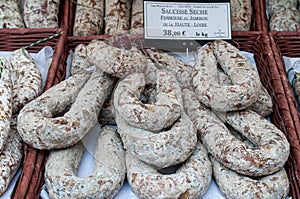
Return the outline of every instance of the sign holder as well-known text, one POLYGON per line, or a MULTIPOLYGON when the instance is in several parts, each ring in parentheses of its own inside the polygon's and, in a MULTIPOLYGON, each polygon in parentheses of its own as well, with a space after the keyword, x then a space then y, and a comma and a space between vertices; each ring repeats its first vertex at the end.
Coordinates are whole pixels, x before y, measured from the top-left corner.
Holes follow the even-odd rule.
POLYGON ((166 49, 172 51, 180 51, 188 49, 194 49, 210 41, 218 39, 227 40, 231 40, 231 28, 230 5, 230 0, 205 0, 201 1, 189 0, 184 1, 182 0, 144 0, 144 38, 146 47, 154 47, 162 49, 166 49))

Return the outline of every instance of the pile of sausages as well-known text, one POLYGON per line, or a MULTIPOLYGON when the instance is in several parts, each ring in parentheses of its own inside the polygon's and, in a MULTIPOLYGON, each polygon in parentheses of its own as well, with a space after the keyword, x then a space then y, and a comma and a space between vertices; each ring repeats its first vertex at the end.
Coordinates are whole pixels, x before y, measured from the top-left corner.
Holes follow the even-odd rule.
POLYGON ((20 0, 11 0, 7 1, 1 0, 0 3, 0 28, 59 28, 59 23, 58 16, 59 10, 60 0, 24 0, 22 6, 20 0))
POLYGON ((143 1, 137 0, 77 0, 76 4, 75 19, 73 27, 73 36, 83 36, 105 34, 113 35, 116 34, 121 34, 128 33, 130 29, 134 34, 141 34, 143 31, 143 1))
POLYGON ((0 111, 0 128, 1 132, 0 141, 0 177, 0 195, 2 195, 7 189, 22 162, 23 154, 23 141, 19 135, 17 129, 17 124, 16 120, 20 110, 29 102, 37 97, 42 92, 42 78, 40 73, 30 54, 24 49, 20 49, 13 51, 9 59, 0 56, 0 98, 1 102, 0 111))
POLYGON ((258 74, 244 55, 235 47, 225 41, 217 40, 198 48, 195 63, 193 67, 158 49, 139 49, 133 45, 129 48, 121 48, 111 45, 110 41, 94 40, 87 45, 81 44, 75 48, 72 64, 71 77, 52 87, 24 106, 18 115, 17 128, 20 135, 27 144, 39 149, 53 150, 47 162, 44 176, 48 192, 51 198, 101 198, 114 197, 120 190, 126 178, 133 191, 141 198, 199 198, 205 193, 213 176, 221 190, 227 198, 284 198, 289 193, 289 181, 283 167, 289 155, 289 144, 284 134, 265 118, 272 110, 272 99, 261 84, 258 74), (76 174, 84 149, 82 139, 96 123, 101 121, 102 125, 94 152, 95 159, 93 174, 86 178, 78 178, 76 174), (104 122, 114 125, 118 128, 113 128, 104 122), (101 120, 102 116, 107 118, 101 120))

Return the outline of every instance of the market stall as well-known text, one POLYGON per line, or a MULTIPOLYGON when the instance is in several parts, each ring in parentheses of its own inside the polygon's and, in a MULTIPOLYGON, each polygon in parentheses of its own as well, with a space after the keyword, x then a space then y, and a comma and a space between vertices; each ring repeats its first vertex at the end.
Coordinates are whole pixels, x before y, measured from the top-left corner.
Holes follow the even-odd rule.
POLYGON ((43 67, 39 70, 44 79, 41 92, 22 107, 17 114, 16 128, 22 145, 23 161, 12 175, 0 198, 104 198, 108 197, 133 199, 144 198, 299 198, 299 134, 300 126, 296 87, 298 67, 297 68, 298 25, 300 18, 277 18, 284 13, 297 13, 298 0, 283 4, 278 1, 194 1, 132 1, 89 0, 41 1, 26 0, 22 1, 11 1, 12 7, 19 15, 11 22, 12 14, 1 8, 0 52, 11 53, 19 49, 27 49, 32 57, 46 49, 53 54, 32 61, 36 63, 45 61, 49 69, 45 72, 43 67), (291 26, 295 29, 277 29, 291 26))

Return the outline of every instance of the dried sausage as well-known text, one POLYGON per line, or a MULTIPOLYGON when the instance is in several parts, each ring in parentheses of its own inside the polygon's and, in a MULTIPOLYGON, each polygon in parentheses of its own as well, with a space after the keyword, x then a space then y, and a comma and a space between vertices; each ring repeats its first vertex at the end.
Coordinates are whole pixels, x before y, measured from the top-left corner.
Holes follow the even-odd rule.
POLYGON ((1 2, 0 0, 0 28, 23 28, 25 27, 22 16, 20 5, 20 1, 18 0, 14 0, 6 1, 2 0, 1 2))
POLYGON ((151 49, 146 49, 146 51, 148 55, 154 63, 158 64, 161 68, 165 68, 173 72, 175 75, 178 81, 183 85, 190 85, 191 83, 192 76, 194 68, 192 67, 178 59, 173 56, 169 55, 161 50, 153 48, 149 48, 151 49))
POLYGON ((281 199, 286 198, 289 192, 289 181, 288 177, 284 168, 281 169, 276 173, 258 178, 253 178, 246 176, 241 175, 227 168, 211 156, 211 160, 213 167, 213 174, 217 184, 221 191, 225 194, 226 198, 231 199, 241 198, 242 199, 250 199, 248 198, 255 199, 253 198, 262 199, 281 199))
POLYGON ((217 40, 212 43, 199 49, 195 65, 195 69, 192 78, 192 84, 200 101, 207 106, 215 110, 224 112, 228 111, 241 110, 246 108, 252 104, 257 100, 259 91, 261 88, 261 83, 258 75, 254 68, 245 56, 234 46, 222 40, 217 40), (219 63, 221 68, 222 68, 232 81, 232 85, 220 85, 218 81, 218 74, 217 63, 219 63))
POLYGON ((132 0, 105 0, 105 27, 104 34, 112 35, 119 34, 125 34, 129 32, 130 26, 130 17, 132 0))
POLYGON ((42 90, 42 76, 38 68, 33 59, 26 49, 21 48, 12 52, 10 59, 13 71, 14 78, 12 96, 13 97, 12 110, 13 114, 17 114, 24 106, 26 104, 41 94, 42 90))
POLYGON ((23 13, 24 21, 27 28, 58 28, 59 26, 58 16, 59 10, 60 1, 58 0, 24 0, 24 4, 23 13))
MULTIPOLYGON (((258 95, 258 98, 254 103, 250 105, 247 109, 252 110, 265 117, 269 115, 273 110, 273 104, 272 99, 267 90, 264 86, 261 86, 261 90, 260 88, 258 95)), ((231 85, 232 83, 230 79, 223 71, 219 70, 218 72, 219 80, 220 85, 231 85)))
POLYGON ((154 168, 135 157, 129 152, 126 153, 126 157, 127 177, 129 184, 133 190, 141 199, 155 198, 198 198, 203 195, 208 188, 209 184, 211 180, 212 170, 211 162, 209 160, 207 151, 203 145, 199 141, 192 155, 184 162, 182 166, 177 169, 175 173, 165 175, 159 172, 154 168))
POLYGON ((164 70, 159 70, 157 76, 156 85, 156 98, 154 104, 143 103, 140 99, 141 94, 146 84, 145 77, 143 73, 137 73, 131 74, 126 77, 120 81, 114 91, 114 105, 120 117, 130 125, 133 127, 139 128, 151 131, 158 131, 162 129, 170 126, 180 117, 183 107, 182 103, 181 90, 179 85, 175 77, 171 72, 164 70))
POLYGON ((290 9, 297 8, 298 2, 298 0, 289 0, 285 1, 279 0, 269 0, 267 1, 268 7, 268 13, 271 17, 276 13, 283 8, 290 9))
POLYGON ((252 9, 252 1, 250 0, 230 0, 231 12, 231 29, 235 31, 249 31, 251 27, 251 22, 253 10, 252 9))
POLYGON ((102 128, 95 147, 94 154, 95 158, 94 163, 94 168, 93 173, 89 177, 83 178, 77 177, 76 175, 83 152, 85 148, 82 142, 79 142, 74 146, 64 149, 51 152, 46 164, 45 173, 44 175, 46 184, 50 197, 54 199, 63 198, 113 198, 122 187, 125 177, 126 172, 125 157, 125 153, 120 138, 115 129, 107 126, 102 127, 102 128))
POLYGON ((23 142, 17 131, 16 123, 15 119, 12 119, 11 122, 8 138, 4 147, 0 154, 0 185, 1 183, 0 190, 0 195, 2 195, 7 189, 10 183, 13 179, 18 170, 22 163, 23 153, 23 142))
POLYGON ((77 2, 75 14, 75 19, 73 29, 73 35, 76 36, 81 36, 98 35, 103 33, 104 29, 104 0, 77 0, 77 2))
POLYGON ((287 160, 289 153, 289 144, 284 134, 271 123, 267 120, 256 113, 252 111, 248 111, 232 112, 222 115, 219 113, 227 124, 231 126, 238 131, 253 143, 256 147, 250 147, 237 139, 233 136, 220 118, 215 114, 199 102, 194 92, 188 89, 183 89, 184 108, 198 130, 198 134, 210 153, 219 161, 227 167, 243 175, 256 176, 269 175, 281 169, 287 160))
POLYGON ((297 8, 288 8, 282 7, 276 11, 269 20, 270 30, 275 31, 299 31, 300 29, 300 14, 297 8))
POLYGON ((11 77, 12 71, 11 66, 7 59, 3 57, 0 57, 0 103, 1 101, 0 112, 0 151, 2 151, 3 150, 9 135, 10 127, 10 122, 12 115, 12 84, 11 77))
POLYGON ((75 74, 62 82, 52 87, 37 98, 23 107, 18 116, 18 131, 25 142, 34 147, 40 149, 50 149, 68 147, 78 142, 90 129, 97 121, 98 115, 107 96, 112 87, 114 82, 111 78, 99 71, 96 71, 91 74, 75 74), (69 110, 61 116, 55 117, 58 114, 63 113, 70 104, 71 106, 69 110))
POLYGON ((132 0, 131 20, 130 29, 130 33, 133 34, 143 34, 144 26, 144 18, 143 20, 144 14, 143 5, 143 1, 139 0, 132 0))
POLYGON ((157 168, 163 168, 178 164, 184 161, 191 155, 194 150, 197 140, 197 133, 195 128, 193 124, 186 114, 182 112, 182 114, 178 121, 168 129, 165 130, 158 133, 153 133, 153 132, 138 128, 135 128, 127 124, 117 113, 116 116, 116 121, 125 149, 139 159, 157 168))
POLYGON ((136 47, 132 47, 130 50, 122 49, 107 44, 103 41, 97 40, 92 40, 87 46, 87 61, 96 66, 100 70, 116 77, 121 78, 131 73, 137 72, 141 72, 145 71, 146 65, 147 67, 148 62, 146 58, 136 47))

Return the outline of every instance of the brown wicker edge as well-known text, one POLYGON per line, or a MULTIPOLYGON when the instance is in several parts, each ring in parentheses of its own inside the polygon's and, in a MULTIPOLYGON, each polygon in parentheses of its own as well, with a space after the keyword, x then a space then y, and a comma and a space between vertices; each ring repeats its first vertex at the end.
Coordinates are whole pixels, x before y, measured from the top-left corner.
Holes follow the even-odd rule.
POLYGON ((269 29, 267 17, 266 10, 267 9, 266 6, 266 0, 257 0, 259 1, 253 0, 255 1, 257 5, 256 5, 256 9, 259 10, 259 16, 256 17, 259 18, 260 24, 260 29, 258 30, 265 32, 263 33, 268 33, 269 29), (257 8, 258 5, 259 8, 257 8))
POLYGON ((293 198, 300 198, 300 181, 299 177, 300 169, 300 144, 299 140, 300 132, 300 119, 299 113, 297 108, 298 106, 295 98, 285 70, 284 62, 282 57, 283 55, 291 57, 300 57, 300 52, 299 54, 300 46, 300 32, 294 32, 284 31, 280 32, 270 31, 269 34, 270 41, 274 58, 272 64, 277 68, 279 75, 285 94, 287 104, 285 108, 284 116, 285 120, 284 120, 288 135, 287 136, 289 140, 291 146, 291 150, 292 158, 291 157, 292 164, 290 165, 290 169, 292 173, 292 180, 293 188, 292 192, 293 194, 293 198), (298 47, 298 50, 294 49, 298 47))
MULTIPOLYGON (((66 71, 64 62, 66 58, 66 52, 64 49, 64 47, 67 35, 67 29, 8 29, 3 31, 6 32, 12 37, 9 38, 13 44, 8 47, 7 45, 8 51, 10 51, 21 47, 25 44, 21 42, 25 42, 32 41, 26 44, 27 45, 39 39, 44 38, 47 34, 47 37, 59 32, 63 32, 59 37, 55 39, 41 44, 36 46, 28 50, 35 52, 43 46, 50 45, 56 48, 55 49, 52 62, 49 68, 47 79, 44 87, 44 91, 48 89, 55 84, 63 80, 65 76, 66 71)), ((11 198, 18 199, 24 199, 26 198, 30 199, 39 198, 41 189, 44 182, 43 171, 48 152, 49 151, 36 150, 25 143, 24 150, 24 158, 22 166, 22 172, 14 188, 11 198)))

